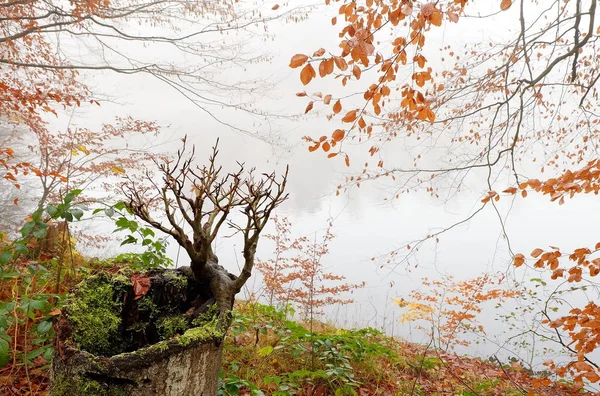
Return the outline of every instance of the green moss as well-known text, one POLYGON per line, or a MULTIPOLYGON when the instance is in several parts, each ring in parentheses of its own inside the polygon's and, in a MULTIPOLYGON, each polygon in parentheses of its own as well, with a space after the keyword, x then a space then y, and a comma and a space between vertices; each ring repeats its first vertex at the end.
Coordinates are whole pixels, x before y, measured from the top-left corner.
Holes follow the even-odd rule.
POLYGON ((160 312, 157 306, 150 298, 146 296, 140 299, 137 304, 139 312, 143 312, 148 314, 150 318, 154 317, 160 312))
POLYGON ((219 331, 218 331, 215 324, 215 326, 196 327, 188 330, 180 337, 177 339, 179 343, 186 346, 193 342, 200 342, 212 338, 220 338, 224 335, 219 331))
POLYGON ((80 395, 93 396, 127 396, 130 394, 123 385, 111 384, 104 384, 94 380, 86 378, 79 378, 77 389, 80 395))
POLYGON ((137 322, 127 328, 127 331, 129 331, 137 333, 144 333, 148 325, 148 323, 144 322, 137 322))
POLYGON ((74 391, 75 385, 73 381, 69 380, 62 376, 58 377, 55 377, 51 385, 50 392, 49 391, 50 396, 60 396, 73 395, 74 391))
POLYGON ((188 345, 192 342, 197 342, 206 340, 212 338, 221 338, 225 335, 218 329, 218 318, 216 314, 216 304, 214 310, 215 312, 208 321, 209 316, 207 315, 211 310, 211 309, 206 313, 193 321, 194 327, 186 331, 182 336, 177 339, 180 344, 184 345, 188 345))
POLYGON ((73 325, 73 340, 80 349, 98 355, 108 356, 119 352, 122 347, 122 342, 120 332, 122 304, 119 294, 115 289, 128 287, 128 280, 123 275, 111 277, 105 274, 98 274, 81 283, 75 293, 70 298, 66 307, 66 312, 73 325))
POLYGON ((165 279, 167 279, 167 283, 177 288, 178 289, 182 290, 186 288, 188 284, 188 278, 183 275, 178 275, 171 271, 165 271, 164 274, 165 279))
POLYGON ((174 316, 166 317, 160 319, 157 324, 157 328, 162 340, 173 338, 177 333, 182 333, 190 327, 189 320, 183 315, 174 316))
POLYGON ((217 307, 216 303, 208 307, 207 311, 203 313, 198 315, 192 322, 193 327, 200 327, 210 323, 216 319, 218 313, 217 312, 217 307))
POLYGON ((71 396, 75 395, 96 396, 127 396, 131 394, 128 392, 125 385, 117 384, 104 384, 95 380, 86 377, 78 376, 74 378, 68 378, 62 377, 54 379, 50 392, 50 396, 71 396))
POLYGON ((164 351, 168 350, 168 348, 167 341, 162 341, 150 346, 148 349, 151 350, 164 351))

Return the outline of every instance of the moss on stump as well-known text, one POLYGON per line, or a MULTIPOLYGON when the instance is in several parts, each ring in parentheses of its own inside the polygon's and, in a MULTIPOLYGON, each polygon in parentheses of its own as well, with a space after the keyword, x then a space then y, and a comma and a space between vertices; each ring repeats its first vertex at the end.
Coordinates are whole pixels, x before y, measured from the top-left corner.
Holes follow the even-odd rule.
POLYGON ((221 344, 224 334, 218 330, 216 311, 208 288, 187 275, 186 270, 161 270, 147 273, 143 278, 148 278, 150 286, 143 295, 135 295, 131 271, 125 271, 114 274, 100 273, 83 281, 70 296, 63 310, 63 314, 56 326, 57 331, 52 367, 52 383, 50 396, 99 395, 115 396, 128 395, 199 395, 212 396, 216 393, 221 355, 221 344))

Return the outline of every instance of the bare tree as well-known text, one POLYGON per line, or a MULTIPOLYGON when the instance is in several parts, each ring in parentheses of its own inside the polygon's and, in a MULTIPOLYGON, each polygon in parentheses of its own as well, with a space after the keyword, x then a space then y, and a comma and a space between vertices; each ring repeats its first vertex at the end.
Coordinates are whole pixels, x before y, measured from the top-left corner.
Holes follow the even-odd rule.
POLYGON ((155 228, 173 237, 181 247, 185 249, 191 260, 191 271, 196 280, 208 283, 216 304, 221 319, 228 317, 223 315, 232 309, 235 295, 239 292, 251 275, 254 266, 256 250, 260 234, 269 219, 273 210, 289 196, 284 191, 286 186, 288 169, 280 179, 273 173, 269 174, 263 173, 259 179, 254 177, 254 169, 246 170, 241 162, 236 172, 223 174, 222 167, 216 165, 218 140, 206 165, 201 167, 193 165, 194 149, 186 157, 185 140, 184 145, 178 152, 175 160, 158 164, 162 179, 162 184, 158 184, 148 177, 153 188, 144 189, 132 181, 123 189, 129 200, 129 206, 134 215, 155 228), (239 275, 230 274, 224 267, 219 265, 211 245, 225 224, 243 236, 243 251, 244 265, 239 275), (237 208, 242 215, 243 221, 232 221, 232 214, 237 208), (166 223, 159 220, 152 213, 158 209, 166 216, 166 223), (179 225, 182 217, 185 221, 185 226, 179 225))
POLYGON ((249 77, 248 73, 234 74, 232 70, 242 70, 251 64, 268 60, 261 41, 267 38, 266 23, 275 20, 292 21, 300 15, 302 7, 285 11, 267 8, 260 2, 239 2, 235 0, 222 0, 192 1, 188 0, 148 1, 116 0, 106 1, 64 2, 33 0, 1 2, 0 8, 0 112, 8 118, 22 122, 37 130, 45 125, 39 113, 55 112, 57 107, 78 106, 85 101, 95 102, 99 97, 86 86, 81 74, 112 72, 126 75, 141 74, 150 75, 170 86, 216 120, 241 132, 253 133, 233 123, 216 110, 240 110, 257 121, 266 115, 254 106, 257 97, 269 91, 266 76, 249 77))

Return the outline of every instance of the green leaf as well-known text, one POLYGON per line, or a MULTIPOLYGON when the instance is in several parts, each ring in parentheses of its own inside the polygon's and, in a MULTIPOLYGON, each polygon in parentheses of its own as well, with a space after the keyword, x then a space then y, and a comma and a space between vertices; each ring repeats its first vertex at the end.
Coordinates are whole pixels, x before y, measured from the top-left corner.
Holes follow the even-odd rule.
POLYGON ((44 209, 45 208, 40 208, 33 212, 31 216, 35 223, 42 220, 42 216, 44 209))
POLYGON ((37 239, 41 239, 45 238, 47 233, 48 233, 48 227, 40 227, 33 231, 33 236, 37 238, 37 239))
POLYGON ((38 348, 31 351, 26 354, 26 359, 29 360, 30 360, 40 355, 44 352, 45 348, 43 347, 39 348, 38 348))
POLYGON ((109 217, 110 219, 115 213, 114 208, 110 207, 104 210, 105 215, 109 217))
POLYGON ((273 383, 278 386, 281 382, 281 378, 279 377, 266 377, 262 380, 265 385, 269 385, 273 383))
POLYGON ((15 304, 14 302, 0 302, 0 314, 5 315, 6 315, 13 311, 15 304))
POLYGON ((54 350, 52 346, 50 344, 49 347, 44 351, 43 356, 46 361, 50 362, 52 359, 52 355, 54 350))
POLYGON ((152 236, 153 238, 155 235, 155 234, 153 230, 149 228, 141 228, 140 231, 144 237, 152 236))
POLYGON ((48 303, 46 299, 31 299, 29 305, 31 310, 43 310, 43 309, 48 303))
POLYGON ((12 252, 8 250, 4 250, 0 255, 0 266, 4 266, 5 265, 11 260, 12 256, 12 252))
POLYGON ((57 215, 58 211, 57 207, 53 205, 49 205, 46 207, 46 211, 53 219, 57 215))
POLYGON ((37 332, 40 334, 46 334, 52 327, 52 322, 49 320, 45 320, 41 322, 40 322, 37 327, 37 332))
POLYGON ((274 351, 274 347, 270 345, 268 345, 258 350, 257 352, 259 356, 263 356, 264 357, 269 355, 274 351))
POLYGON ((29 252, 26 246, 22 243, 17 243, 16 245, 15 243, 14 249, 16 253, 24 255, 27 255, 29 252))
POLYGON ((131 235, 128 235, 125 240, 121 243, 121 246, 128 244, 133 244, 137 243, 137 239, 131 235))
POLYGON ((70 204, 76 196, 80 194, 82 191, 83 190, 75 189, 66 194, 64 199, 64 203, 66 204, 70 204))
POLYGON ((33 229, 35 225, 35 223, 34 221, 30 221, 26 223, 25 223, 20 230, 21 235, 25 238, 26 237, 30 234, 33 229))
POLYGON ((79 208, 72 208, 71 207, 70 212, 77 220, 81 220, 81 219, 84 214, 84 212, 79 208))
POLYGON ((7 341, 3 339, 0 339, 0 367, 4 367, 9 361, 10 360, 9 351, 9 345, 7 341))
POLYGON ((119 231, 123 229, 129 228, 129 221, 128 219, 124 217, 120 217, 115 223, 115 225, 119 228, 115 231, 119 231))
POLYGON ((537 282, 544 286, 545 286, 548 284, 541 279, 539 278, 531 278, 530 281, 533 282, 537 282))

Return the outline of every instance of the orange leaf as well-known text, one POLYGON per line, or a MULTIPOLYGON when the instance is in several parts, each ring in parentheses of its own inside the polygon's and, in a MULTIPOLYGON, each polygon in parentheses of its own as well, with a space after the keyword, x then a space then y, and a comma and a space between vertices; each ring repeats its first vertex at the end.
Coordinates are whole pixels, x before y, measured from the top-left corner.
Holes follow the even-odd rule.
POLYGON ((309 152, 313 152, 319 148, 320 147, 320 143, 318 142, 316 142, 314 146, 311 146, 308 148, 309 152))
POLYGON ((342 106, 340 100, 337 100, 333 107, 333 110, 334 114, 338 114, 342 109, 342 106))
POLYGON ((325 70, 327 74, 332 74, 334 70, 334 60, 335 59, 331 58, 325 61, 325 70))
POLYGON ((277 10, 280 6, 277 4, 275 4, 272 8, 272 10, 277 10))
POLYGON ((420 55, 415 56, 413 60, 417 63, 420 68, 423 68, 425 65, 426 61, 427 61, 425 57, 419 54, 420 55))
POLYGON ((61 314, 61 310, 57 308, 56 308, 51 311, 50 311, 48 315, 52 316, 56 316, 61 314))
POLYGON ((324 142, 322 146, 322 148, 324 152, 328 152, 330 150, 331 146, 328 142, 324 142))
POLYGON ((360 79, 361 73, 361 69, 356 65, 354 65, 353 70, 353 74, 354 76, 357 80, 360 79))
POLYGON ((511 6, 512 4, 512 0, 502 0, 500 6, 501 10, 504 11, 508 10, 511 6))
POLYGON ((336 151, 335 153, 331 153, 327 155, 327 158, 332 158, 338 155, 338 154, 336 151))
POLYGON ((348 66, 345 60, 341 57, 334 57, 334 61, 336 66, 342 71, 343 71, 347 70, 348 66))
MULTIPOLYGON (((442 24, 443 17, 441 12, 437 10, 431 14, 430 21, 433 25, 437 26, 441 26, 442 24)), ((511 0, 507 0, 509 1, 511 0)))
POLYGON ((329 94, 327 95, 323 98, 323 101, 325 105, 329 105, 331 101, 332 97, 333 96, 329 94))
POLYGON ((508 188, 502 192, 510 194, 515 194, 517 190, 516 187, 510 187, 508 188))
POLYGON ((325 51, 325 49, 323 48, 321 48, 317 50, 313 53, 313 57, 319 57, 323 55, 324 55, 325 51))
POLYGON ((353 110, 349 112, 342 118, 342 122, 350 123, 357 119, 357 110, 353 110))
POLYGON ((345 158, 345 163, 348 168, 350 165, 350 160, 348 155, 346 153, 345 158))
POLYGON ((366 127, 366 123, 363 118, 364 117, 360 117, 358 121, 358 124, 360 128, 364 128, 366 127))
POLYGON ((540 256, 543 252, 543 250, 539 248, 536 248, 531 252, 531 256, 534 258, 536 258, 540 256))
POLYGON ((513 258, 515 267, 519 267, 524 264, 525 260, 525 259, 524 255, 519 253, 520 254, 516 254, 513 258))
POLYGON ((320 62, 319 67, 319 74, 321 77, 325 77, 328 73, 327 72, 326 65, 327 61, 325 60, 324 60, 320 62))
POLYGON ((315 76, 316 78, 316 73, 314 69, 311 64, 307 64, 302 70, 300 75, 301 81, 304 85, 307 85, 315 76))
POLYGON ((302 66, 308 60, 308 56, 303 54, 295 54, 291 59, 289 67, 294 68, 296 68, 302 66))
POLYGON ((337 129, 333 132, 332 137, 332 139, 335 141, 340 141, 344 138, 345 134, 345 131, 341 129, 337 129))
POLYGON ((295 94, 297 95, 296 96, 300 97, 304 97, 307 96, 306 92, 299 92, 295 94))
POLYGON ((313 107, 314 103, 312 100, 307 106, 305 110, 305 114, 309 112, 313 107))

